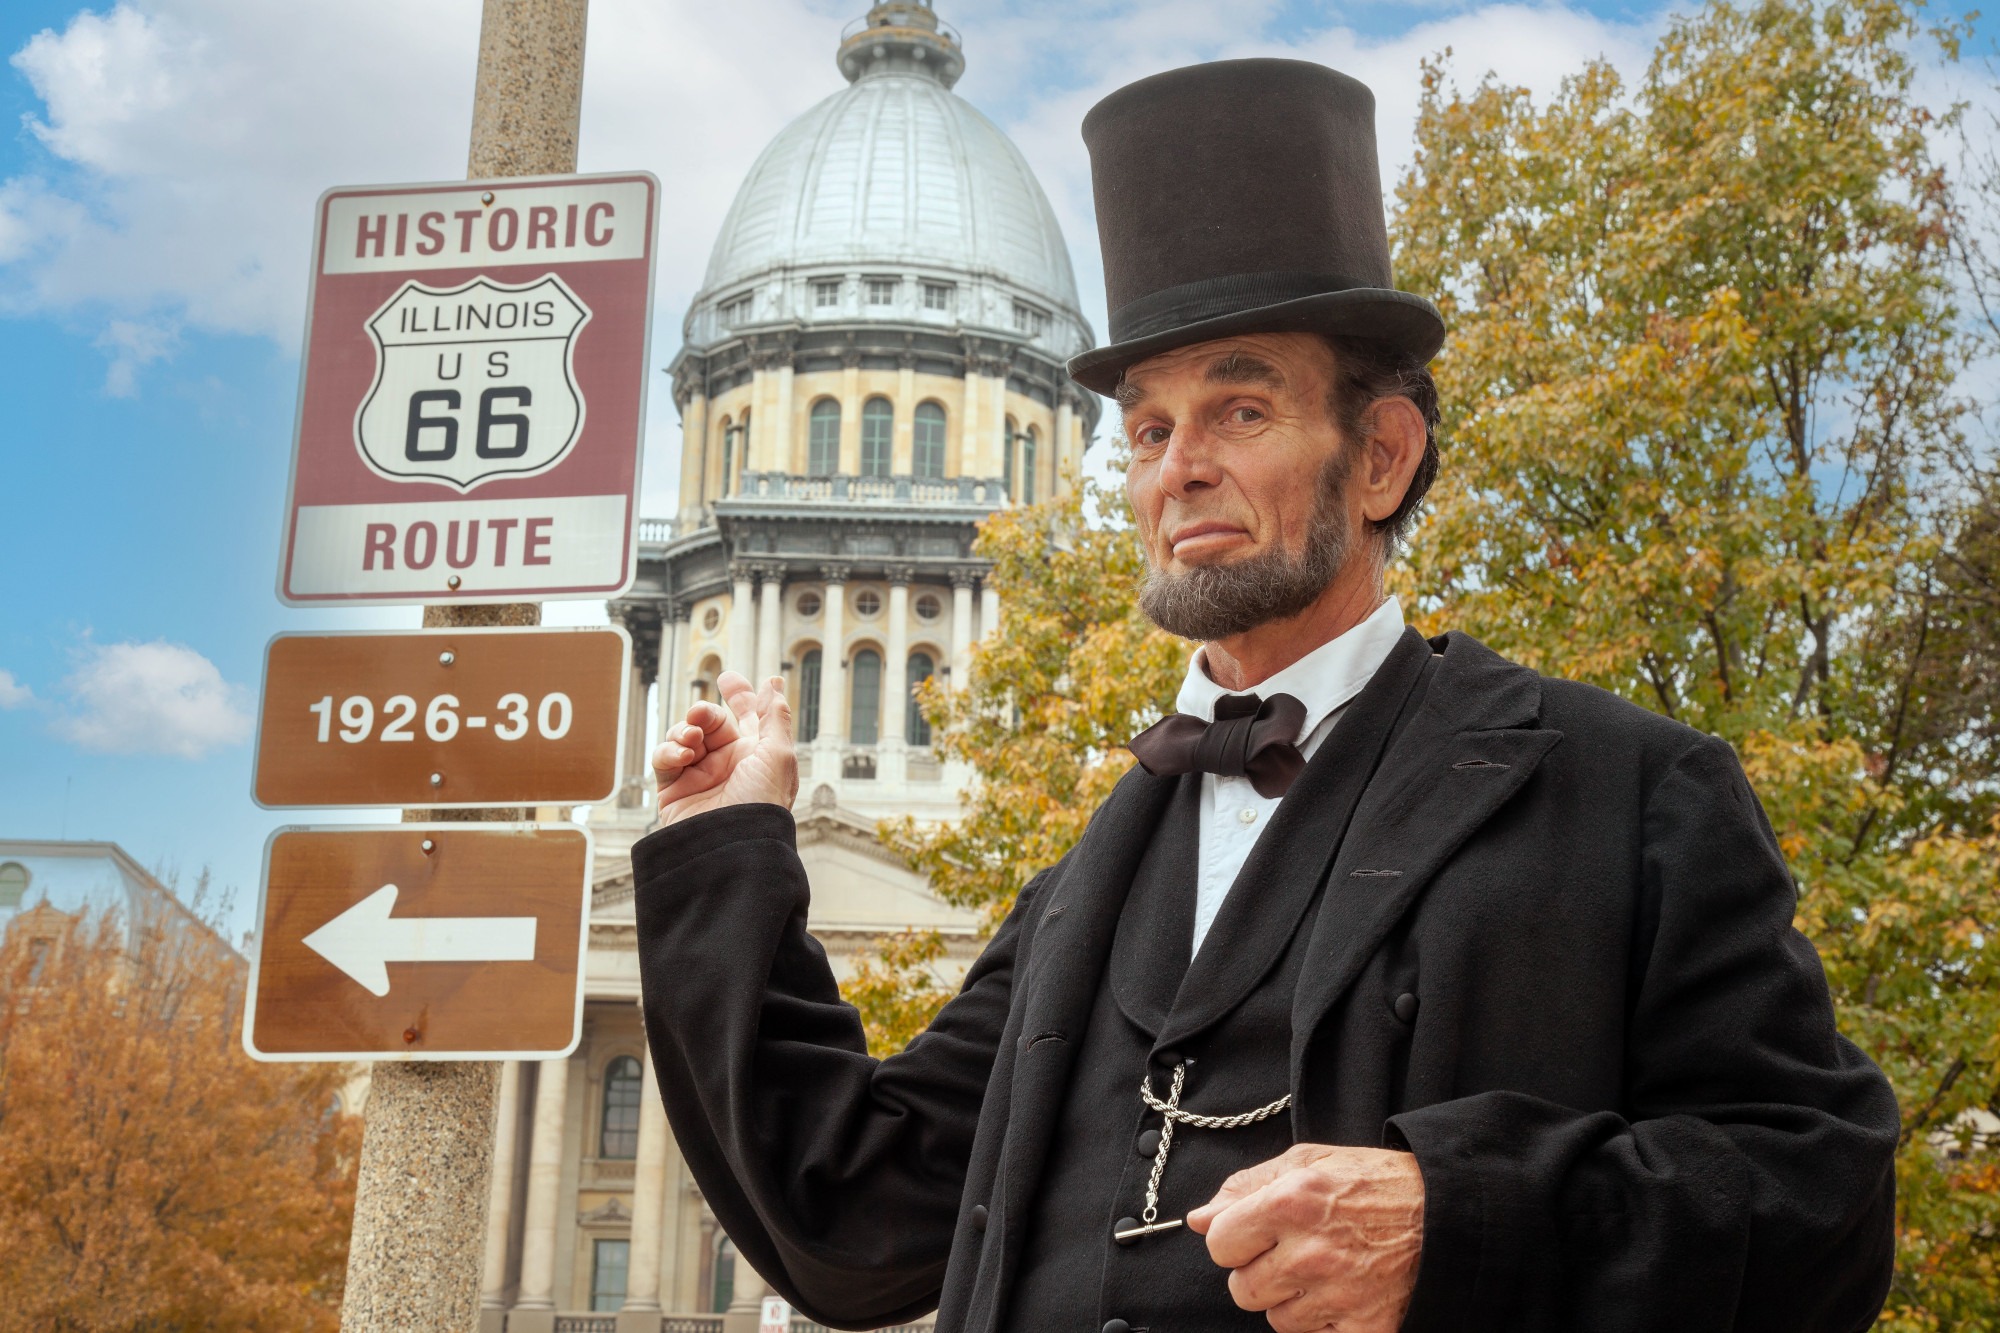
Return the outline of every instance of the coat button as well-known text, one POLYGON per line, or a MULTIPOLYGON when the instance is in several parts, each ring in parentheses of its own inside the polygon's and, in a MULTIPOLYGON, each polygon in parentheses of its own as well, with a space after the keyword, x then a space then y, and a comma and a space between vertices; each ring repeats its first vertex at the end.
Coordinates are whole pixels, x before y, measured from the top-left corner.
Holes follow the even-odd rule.
POLYGON ((1141 1226, 1139 1219, 1131 1217, 1122 1217, 1113 1224, 1113 1236, 1115 1243, 1121 1246, 1129 1246, 1137 1243, 1138 1237, 1131 1236, 1120 1238, 1118 1233, 1136 1230, 1141 1226))
POLYGON ((1182 1063, 1182 1058, 1179 1052, 1173 1048, 1168 1048, 1157 1052, 1154 1056, 1154 1061, 1170 1072, 1174 1068, 1182 1063))
POLYGON ((1024 1034, 1017 1040, 1017 1048, 1019 1052, 1024 1053, 1028 1050, 1031 1043, 1030 1037, 1024 1034))
POLYGON ((1406 1024, 1414 1022, 1419 1009, 1419 999, 1414 993, 1405 992, 1397 997, 1393 1004, 1394 1013, 1398 1020, 1406 1024))
POLYGON ((1100 1333, 1131 1333, 1131 1327, 1127 1321, 1116 1317, 1105 1322, 1100 1333))
POLYGON ((984 1204, 973 1205, 970 1214, 970 1222, 974 1231, 982 1233, 986 1230, 988 1222, 988 1209, 984 1204))
POLYGON ((1160 1132, 1155 1129, 1148 1129, 1138 1136, 1135 1146, 1137 1154, 1142 1158, 1151 1159, 1157 1155, 1161 1138, 1160 1132))

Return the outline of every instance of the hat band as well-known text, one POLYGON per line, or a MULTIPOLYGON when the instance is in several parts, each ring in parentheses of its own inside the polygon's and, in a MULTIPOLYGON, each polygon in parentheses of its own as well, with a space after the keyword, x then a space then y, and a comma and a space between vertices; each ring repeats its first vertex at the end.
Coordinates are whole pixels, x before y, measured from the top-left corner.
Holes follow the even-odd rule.
POLYGON ((1176 329, 1199 321, 1299 299, 1374 284, 1350 282, 1332 275, 1306 272, 1263 272, 1208 279, 1163 289, 1135 299, 1109 315, 1110 342, 1121 343, 1176 329))

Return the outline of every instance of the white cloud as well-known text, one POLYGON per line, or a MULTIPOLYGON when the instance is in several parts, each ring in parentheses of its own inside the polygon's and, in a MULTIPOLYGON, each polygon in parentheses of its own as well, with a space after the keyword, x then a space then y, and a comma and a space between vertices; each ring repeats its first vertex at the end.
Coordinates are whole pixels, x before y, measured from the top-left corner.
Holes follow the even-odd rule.
POLYGON ((105 380, 105 392, 112 397, 129 397, 136 393, 138 368, 169 355, 178 341, 178 330, 165 322, 122 319, 111 319, 94 344, 112 357, 105 380))
POLYGON ((34 701, 33 691, 26 685, 17 681, 10 672, 0 669, 0 711, 26 706, 34 701))
POLYGON ((193 648, 160 640, 88 646, 78 667, 63 683, 69 706, 54 724, 58 734, 83 748, 108 753, 169 754, 195 760, 214 749, 240 744, 251 735, 252 725, 243 688, 225 681, 217 667, 193 648))

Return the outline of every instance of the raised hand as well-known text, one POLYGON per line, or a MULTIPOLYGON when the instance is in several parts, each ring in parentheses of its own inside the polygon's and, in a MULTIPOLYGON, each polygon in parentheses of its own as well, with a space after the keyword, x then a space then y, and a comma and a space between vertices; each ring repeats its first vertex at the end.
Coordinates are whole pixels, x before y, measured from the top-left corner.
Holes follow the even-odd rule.
POLYGON ((756 690, 742 674, 724 671, 717 682, 723 703, 699 701, 688 710, 685 722, 672 726, 652 755, 659 788, 659 813, 662 826, 725 805, 765 802, 790 808, 797 794, 799 779, 792 735, 792 720, 781 677, 772 677, 756 690))
POLYGON ((1212 1260, 1231 1271, 1228 1284, 1233 1300, 1244 1310, 1263 1311, 1275 1333, 1394 1333, 1401 1325, 1414 1291, 1423 1237, 1424 1185, 1415 1157, 1406 1152, 1300 1143, 1276 1158, 1232 1174, 1211 1201, 1187 1215, 1188 1228, 1205 1236, 1212 1260))

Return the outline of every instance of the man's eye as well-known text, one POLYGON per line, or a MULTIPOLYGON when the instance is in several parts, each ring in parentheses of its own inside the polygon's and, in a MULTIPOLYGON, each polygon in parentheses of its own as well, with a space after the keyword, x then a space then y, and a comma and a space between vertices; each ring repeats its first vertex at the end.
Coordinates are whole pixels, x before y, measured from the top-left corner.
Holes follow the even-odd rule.
POLYGON ((1257 408, 1246 406, 1241 406, 1231 411, 1231 419, 1240 423, 1247 423, 1262 419, 1263 414, 1257 408))
POLYGON ((1156 426, 1143 429, 1139 434, 1139 442, 1150 447, 1164 447, 1170 438, 1171 432, 1168 428, 1156 426))

